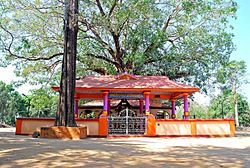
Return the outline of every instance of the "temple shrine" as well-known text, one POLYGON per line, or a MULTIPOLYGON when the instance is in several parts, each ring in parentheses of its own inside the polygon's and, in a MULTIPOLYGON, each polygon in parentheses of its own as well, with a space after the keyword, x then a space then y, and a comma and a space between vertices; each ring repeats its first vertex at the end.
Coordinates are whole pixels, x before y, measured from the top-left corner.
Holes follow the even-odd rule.
MULTIPOLYGON (((129 74, 122 74, 120 75, 92 76, 86 76, 76 81, 75 94, 75 113, 76 121, 79 126, 83 125, 87 126, 87 130, 88 136, 102 137, 117 136, 143 136, 156 137, 201 136, 234 136, 235 132, 234 119, 196 119, 194 114, 189 111, 188 97, 194 93, 199 91, 199 88, 194 87, 173 81, 165 76, 140 76, 129 74), (176 102, 177 100, 183 104, 183 112, 178 119, 176 112, 176 102), (81 99, 85 99, 89 101, 82 105, 78 105, 81 99)), ((48 126, 53 126, 55 118, 18 118, 16 124, 16 134, 31 134, 35 131, 39 131, 41 127, 48 126)), ((51 88, 57 92, 61 89, 57 86, 51 88)))

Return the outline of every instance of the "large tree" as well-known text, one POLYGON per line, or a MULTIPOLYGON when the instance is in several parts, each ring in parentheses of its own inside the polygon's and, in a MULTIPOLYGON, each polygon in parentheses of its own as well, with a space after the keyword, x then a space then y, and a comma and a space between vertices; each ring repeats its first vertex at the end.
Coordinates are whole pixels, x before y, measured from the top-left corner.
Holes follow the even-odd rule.
MULTIPOLYGON (((184 80, 192 83, 205 90, 209 83, 209 79, 216 70, 229 61, 230 54, 234 48, 232 41, 232 34, 228 33, 229 23, 229 19, 235 16, 237 5, 233 0, 194 1, 184 0, 164 0, 160 1, 150 0, 129 0, 125 1, 119 0, 81 0, 79 7, 79 20, 78 53, 77 57, 78 63, 77 74, 82 75, 88 73, 96 72, 101 74, 120 73, 127 71, 136 74, 150 75, 155 74, 162 75, 166 75, 175 80, 184 80)), ((8 1, 1 0, 1 7, 1 39, 2 45, 6 55, 5 62, 14 61, 20 69, 20 74, 28 77, 32 76, 35 82, 43 79, 48 81, 48 74, 54 73, 53 77, 57 77, 60 75, 55 75, 58 69, 56 65, 60 65, 63 43, 63 36, 62 23, 63 15, 62 11, 63 5, 60 1, 45 0, 41 1, 28 1, 24 0, 8 1), (38 70, 42 73, 34 75, 38 70), (28 59, 35 62, 27 62, 28 59)))
POLYGON ((74 97, 76 69, 77 38, 78 26, 78 0, 52 1, 48 0, 36 1, 29 1, 17 0, 15 1, 0 1, 1 13, 0 23, 1 33, 1 46, 4 52, 6 52, 5 62, 9 63, 12 61, 17 67, 21 67, 22 71, 17 71, 22 73, 23 76, 32 77, 33 81, 37 81, 44 82, 51 79, 54 76, 46 77, 50 72, 53 76, 57 66, 62 63, 61 69, 60 90, 60 94, 58 110, 56 114, 56 120, 55 125, 60 126, 76 126, 74 115, 74 97), (46 78, 43 80, 39 74, 46 78), (32 71, 34 76, 29 75, 32 71), (63 54, 63 58, 59 57, 63 54), (40 71, 42 73, 36 73, 40 71))
POLYGON ((3 55, 0 53, 0 66, 4 66, 11 64, 16 67, 16 74, 23 77, 34 85, 41 83, 45 86, 48 82, 50 85, 54 77, 59 81, 60 75, 58 65, 62 64, 63 46, 63 31, 64 3, 52 0, 31 1, 27 0, 0 0, 0 48, 3 55))
POLYGON ((77 44, 78 22, 78 0, 66 0, 65 3, 64 27, 64 52, 62 64, 62 68, 60 86, 60 90, 59 92, 60 94, 58 111, 56 114, 56 118, 55 125, 58 126, 68 126, 72 127, 76 126, 75 118, 74 113, 74 102, 75 90, 76 70, 76 66, 77 44))
POLYGON ((224 65, 223 67, 218 70, 217 79, 218 81, 221 85, 222 90, 226 88, 226 89, 231 88, 231 91, 233 95, 234 112, 235 122, 236 126, 239 126, 238 111, 238 102, 237 93, 240 86, 245 83, 248 83, 248 79, 246 77, 246 63, 243 61, 237 61, 233 60, 224 65))

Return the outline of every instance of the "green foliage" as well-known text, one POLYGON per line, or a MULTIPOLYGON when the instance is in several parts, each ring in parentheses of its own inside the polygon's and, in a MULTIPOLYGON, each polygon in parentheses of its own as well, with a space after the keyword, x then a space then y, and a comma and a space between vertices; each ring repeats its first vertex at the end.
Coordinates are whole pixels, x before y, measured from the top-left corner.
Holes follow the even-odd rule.
MULTIPOLYGON (((230 89, 226 89, 226 90, 211 100, 210 105, 206 106, 202 105, 195 101, 191 101, 189 107, 190 115, 194 115, 197 117, 195 118, 203 119, 207 119, 216 118, 214 119, 221 118, 234 118, 234 100, 233 95, 230 89)), ((249 105, 246 98, 240 94, 237 94, 238 103, 239 119, 240 126, 250 126, 250 110, 249 105)), ((183 107, 178 108, 178 117, 182 119, 183 111, 183 107)))
MULTIPOLYGON (((226 31, 230 26, 228 22, 230 18, 235 18, 235 13, 237 9, 237 5, 233 0, 227 1, 220 1, 216 0, 208 1, 203 0, 199 1, 178 1, 168 0, 164 1, 146 0, 132 0, 128 1, 108 0, 97 2, 86 0, 80 0, 79 20, 77 76, 99 73, 100 74, 114 74, 126 71, 136 74, 149 75, 155 74, 168 76, 172 79, 189 82, 201 88, 205 91, 209 86, 209 79, 220 67, 228 62, 231 52, 235 49, 232 40, 232 34, 226 31)), ((60 63, 61 57, 57 53, 63 52, 63 2, 51 0, 43 1, 29 1, 25 0, 11 1, 5 1, 1 0, 0 15, 1 24, 0 33, 0 39, 2 48, 6 55, 4 61, 6 63, 11 63, 17 65, 17 74, 34 83, 58 83, 60 75, 60 63), (33 60, 37 63, 29 62, 33 60)))
MULTIPOLYGON (((189 102, 189 111, 191 118, 202 119, 206 119, 217 118, 214 116, 214 112, 213 112, 209 110, 209 106, 205 106, 205 105, 199 103, 199 102, 193 100, 189 102)), ((177 111, 177 116, 178 118, 182 118, 183 116, 183 99, 182 102, 177 103, 176 106, 178 106, 177 111)), ((219 118, 221 117, 216 117, 219 118)))
MULTIPOLYGON (((224 92, 213 99, 211 100, 211 104, 209 107, 209 113, 211 113, 213 115, 210 117, 215 118, 234 118, 234 100, 233 95, 230 89, 229 90, 225 90, 224 92)), ((245 97, 244 98, 241 94, 237 94, 238 104, 239 122, 241 126, 249 126, 250 122, 250 111, 248 103, 245 97)))
POLYGON ((213 99, 211 100, 211 104, 209 108, 209 111, 213 114, 212 117, 215 118, 234 118, 234 111, 233 98, 232 94, 230 90, 225 90, 224 92, 213 99))
POLYGON ((38 89, 36 90, 32 90, 28 96, 26 98, 28 99, 29 103, 29 115, 32 117, 54 117, 57 110, 58 97, 56 96, 47 89, 38 89))
POLYGON ((242 126, 250 126, 250 110, 249 105, 246 98, 239 94, 237 94, 238 104, 239 121, 239 124, 242 126))
POLYGON ((229 62, 219 69, 217 73, 217 81, 222 84, 222 87, 233 87, 234 83, 236 86, 236 88, 241 87, 239 86, 245 83, 249 83, 248 82, 246 78, 246 73, 247 67, 245 61, 238 61, 234 60, 229 62))
POLYGON ((247 83, 249 82, 247 78, 246 77, 246 63, 243 61, 237 61, 233 60, 224 65, 222 68, 220 68, 217 74, 217 80, 220 84, 220 86, 223 92, 225 88, 232 88, 231 91, 233 96, 234 108, 234 115, 236 126, 239 126, 239 121, 238 103, 237 104, 238 99, 237 90, 242 84, 247 83))
POLYGON ((195 118, 202 119, 206 119, 211 118, 211 115, 208 110, 208 107, 198 103, 199 102, 191 101, 190 104, 189 108, 190 114, 191 115, 195 115, 195 118))
POLYGON ((16 91, 15 90, 12 85, 8 85, 0 81, 0 121, 1 123, 5 123, 11 125, 13 125, 15 122, 15 118, 19 116, 25 115, 27 114, 26 111, 27 104, 26 104, 25 100, 23 100, 21 95, 16 91))
POLYGON ((55 116, 55 112, 57 111, 57 96, 53 95, 56 93, 50 93, 52 92, 48 89, 44 89, 32 90, 30 94, 28 95, 21 95, 16 91, 15 90, 12 84, 9 85, 4 83, 0 81, 0 123, 5 123, 10 125, 14 125, 15 123, 15 119, 18 117, 51 117, 55 116))
POLYGON ((57 70, 57 66, 60 62, 61 58, 60 55, 53 57, 54 54, 63 53, 63 31, 62 27, 63 23, 63 7, 61 3, 57 1, 38 1, 16 0, 15 1, 9 0, 0 0, 0 48, 6 56, 2 60, 4 65, 12 64, 16 66, 16 74, 23 77, 34 84, 41 83, 46 84, 47 82, 57 70))

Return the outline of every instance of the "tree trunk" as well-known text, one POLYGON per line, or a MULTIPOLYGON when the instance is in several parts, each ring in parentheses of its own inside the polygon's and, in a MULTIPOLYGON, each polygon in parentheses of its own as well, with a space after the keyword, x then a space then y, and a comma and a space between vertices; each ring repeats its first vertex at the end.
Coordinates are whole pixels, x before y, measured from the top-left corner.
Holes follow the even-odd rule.
POLYGON ((237 98, 236 85, 236 81, 234 81, 233 86, 233 90, 232 88, 233 93, 234 105, 234 114, 236 127, 239 127, 238 112, 238 102, 237 98))
POLYGON ((74 110, 74 101, 75 89, 76 67, 77 42, 78 20, 77 21, 78 10, 78 0, 66 0, 65 3, 64 27, 64 51, 62 67, 62 71, 60 85, 60 95, 59 102, 58 111, 56 114, 56 118, 55 125, 58 126, 68 126, 72 127, 77 126, 75 121, 74 110))

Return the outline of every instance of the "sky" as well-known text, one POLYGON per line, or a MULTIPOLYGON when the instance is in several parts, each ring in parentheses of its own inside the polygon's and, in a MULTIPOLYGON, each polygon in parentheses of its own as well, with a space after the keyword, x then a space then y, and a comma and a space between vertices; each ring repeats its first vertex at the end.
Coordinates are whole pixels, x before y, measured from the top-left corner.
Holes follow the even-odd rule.
MULTIPOLYGON (((235 36, 233 40, 237 48, 232 54, 231 59, 234 60, 239 60, 237 61, 243 60, 246 62, 247 66, 247 78, 250 79, 250 0, 237 0, 237 2, 239 6, 239 8, 237 12, 237 20, 233 21, 232 22, 232 26, 233 24, 234 28, 233 32, 235 36)), ((250 102, 250 84, 246 84, 241 87, 239 91, 240 92, 245 96, 247 97, 249 104, 250 102)))
MULTIPOLYGON (((232 31, 235 36, 233 40, 236 46, 236 51, 233 52, 231 58, 233 60, 239 60, 237 61, 243 60, 246 62, 247 66, 247 76, 249 80, 250 78, 250 0, 237 0, 237 2, 239 6, 239 8, 237 12, 237 20, 232 20, 231 23, 232 24, 234 28, 232 31)), ((9 66, 10 67, 4 68, 0 68, 0 80, 6 83, 10 83, 13 80, 17 80, 17 79, 14 73, 14 68, 9 66)), ((243 95, 247 97, 249 104, 250 102, 250 84, 245 84, 240 88, 239 92, 243 94, 243 95)), ((27 84, 26 84, 17 89, 20 92, 26 94, 28 93, 29 89, 33 89, 37 87, 35 86, 31 86, 27 84)), ((195 97, 201 103, 208 104, 209 102, 209 98, 201 94, 197 94, 195 97)))

